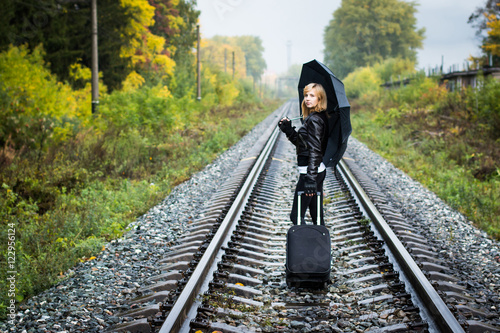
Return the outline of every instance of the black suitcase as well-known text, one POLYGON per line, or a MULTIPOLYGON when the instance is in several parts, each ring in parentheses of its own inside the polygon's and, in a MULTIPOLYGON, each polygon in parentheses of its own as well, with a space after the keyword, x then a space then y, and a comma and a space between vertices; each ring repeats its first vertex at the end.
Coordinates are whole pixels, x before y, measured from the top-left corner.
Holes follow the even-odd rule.
MULTIPOLYGON (((286 282, 288 287, 324 288, 330 282, 331 262, 331 241, 329 231, 325 226, 319 225, 310 225, 303 224, 292 226, 287 233, 286 252, 286 262, 285 266, 286 272, 286 282)), ((298 194, 298 223, 301 223, 300 212, 301 191, 298 194)), ((320 197, 318 193, 318 211, 319 213, 320 197)))

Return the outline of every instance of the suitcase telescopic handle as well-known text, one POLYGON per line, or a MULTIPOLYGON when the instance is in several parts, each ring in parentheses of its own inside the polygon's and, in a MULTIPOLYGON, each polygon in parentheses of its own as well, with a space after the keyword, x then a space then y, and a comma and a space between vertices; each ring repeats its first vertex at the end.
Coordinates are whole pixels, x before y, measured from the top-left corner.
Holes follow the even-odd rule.
MULTIPOLYGON (((297 194, 298 198, 297 199, 298 206, 297 204, 297 225, 298 225, 302 224, 301 215, 301 198, 304 193, 304 191, 298 191, 297 194)), ((316 194, 317 198, 317 211, 319 216, 317 217, 321 216, 321 192, 318 191, 316 194)), ((305 220, 304 223, 305 225, 305 220)))

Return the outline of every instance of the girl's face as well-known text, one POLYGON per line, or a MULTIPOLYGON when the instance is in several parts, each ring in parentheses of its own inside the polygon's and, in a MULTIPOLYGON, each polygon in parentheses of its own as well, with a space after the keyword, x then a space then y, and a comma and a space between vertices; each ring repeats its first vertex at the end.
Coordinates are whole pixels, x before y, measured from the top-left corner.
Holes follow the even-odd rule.
POLYGON ((311 109, 316 107, 319 101, 318 97, 314 88, 304 93, 304 101, 307 108, 311 109))

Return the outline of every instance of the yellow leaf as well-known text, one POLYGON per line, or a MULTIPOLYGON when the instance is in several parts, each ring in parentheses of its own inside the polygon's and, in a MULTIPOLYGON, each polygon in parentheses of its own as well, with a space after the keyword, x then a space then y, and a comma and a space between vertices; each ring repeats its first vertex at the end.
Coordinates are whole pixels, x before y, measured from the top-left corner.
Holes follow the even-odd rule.
POLYGON ((158 86, 158 92, 157 90, 156 94, 158 97, 166 98, 170 98, 172 95, 170 91, 167 86, 162 86, 160 89, 158 86))
POLYGON ((123 82, 123 91, 130 91, 135 90, 141 86, 145 81, 145 79, 139 74, 135 71, 132 71, 123 82))

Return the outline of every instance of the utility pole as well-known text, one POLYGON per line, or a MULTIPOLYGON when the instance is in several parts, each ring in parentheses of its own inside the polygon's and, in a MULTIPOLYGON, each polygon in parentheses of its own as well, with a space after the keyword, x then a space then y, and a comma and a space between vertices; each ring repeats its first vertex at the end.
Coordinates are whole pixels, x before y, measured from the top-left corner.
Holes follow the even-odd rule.
POLYGON ((291 51, 292 43, 289 39, 287 42, 287 70, 290 69, 291 63, 291 51))
POLYGON ((232 77, 234 81, 235 75, 235 53, 233 50, 232 55, 232 77))
POLYGON ((227 50, 225 47, 224 52, 224 72, 227 73, 227 50))
POLYGON ((201 69, 200 50, 200 28, 198 24, 197 27, 197 100, 201 100, 201 69))
POLYGON ((92 114, 94 114, 98 111, 99 97, 99 88, 98 65, 98 33, 97 26, 98 28, 97 19, 97 0, 92 0, 91 5, 91 14, 92 36, 92 72, 92 114))

